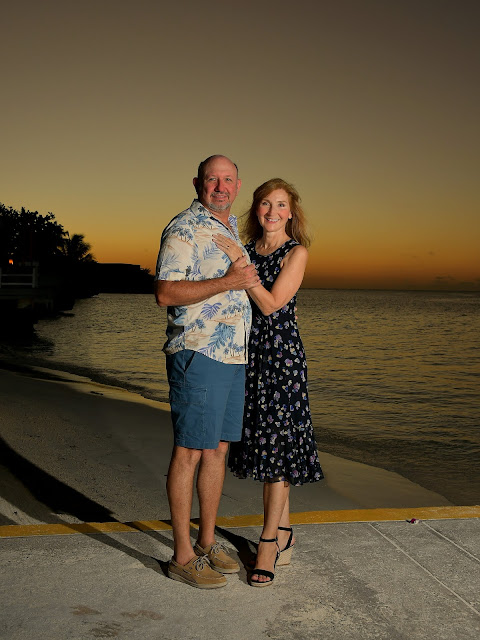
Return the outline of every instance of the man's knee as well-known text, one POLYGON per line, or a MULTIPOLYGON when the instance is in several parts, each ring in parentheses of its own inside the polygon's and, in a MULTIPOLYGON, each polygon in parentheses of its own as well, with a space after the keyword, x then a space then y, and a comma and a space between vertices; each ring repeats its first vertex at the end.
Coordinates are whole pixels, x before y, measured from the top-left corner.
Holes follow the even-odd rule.
POLYGON ((218 452, 225 456, 228 451, 229 446, 229 442, 222 441, 221 440, 217 449, 218 452))
POLYGON ((229 444, 228 442, 220 441, 220 442, 216 449, 205 449, 201 451, 202 459, 225 459, 226 455, 228 451, 229 444))
POLYGON ((186 467, 191 467, 195 468, 198 464, 201 458, 202 454, 202 450, 183 447, 179 446, 175 446, 173 450, 172 457, 172 463, 180 464, 186 467))

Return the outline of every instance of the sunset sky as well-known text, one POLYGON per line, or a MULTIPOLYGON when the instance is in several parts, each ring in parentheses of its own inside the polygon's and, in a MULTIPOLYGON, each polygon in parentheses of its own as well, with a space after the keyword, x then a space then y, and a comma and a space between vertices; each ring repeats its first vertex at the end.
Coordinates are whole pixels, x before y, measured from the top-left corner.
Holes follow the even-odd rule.
POLYGON ((238 215, 247 208, 254 188, 271 177, 282 177, 298 187, 315 236, 305 286, 360 288, 438 288, 480 290, 480 2, 474 0, 244 0, 237 2, 125 0, 18 0, 2 7, 0 203, 51 213, 71 233, 84 233, 98 261, 135 263, 153 269, 162 229, 174 215, 188 206, 195 195, 191 181, 200 160, 214 153, 226 154, 239 165, 243 186, 232 211, 238 215))

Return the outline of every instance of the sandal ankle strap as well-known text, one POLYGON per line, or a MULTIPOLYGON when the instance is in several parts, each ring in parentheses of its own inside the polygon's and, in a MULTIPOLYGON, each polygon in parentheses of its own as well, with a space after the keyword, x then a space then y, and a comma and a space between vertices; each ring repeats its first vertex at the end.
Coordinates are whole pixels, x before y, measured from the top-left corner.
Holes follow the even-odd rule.
POLYGON ((292 527, 280 527, 279 525, 278 529, 281 530, 290 532, 290 534, 286 545, 282 551, 282 552, 287 550, 288 549, 292 546, 293 535, 293 531, 292 527))
POLYGON ((259 540, 261 542, 278 542, 278 538, 271 539, 267 539, 260 537, 259 540))

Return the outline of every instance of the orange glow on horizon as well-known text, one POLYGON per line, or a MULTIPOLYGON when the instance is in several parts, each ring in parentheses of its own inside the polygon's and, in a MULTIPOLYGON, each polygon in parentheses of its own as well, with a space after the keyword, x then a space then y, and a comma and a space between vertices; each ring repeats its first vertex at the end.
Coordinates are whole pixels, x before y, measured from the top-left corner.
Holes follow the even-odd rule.
MULTIPOLYGON (((360 251, 343 255, 330 249, 329 254, 322 252, 322 246, 317 243, 311 246, 309 260, 303 284, 305 288, 376 289, 445 289, 473 291, 480 290, 479 270, 475 261, 469 256, 449 256, 449 262, 430 256, 423 259, 413 256, 389 256, 380 250, 364 256, 360 251)), ((100 262, 139 264, 143 268, 148 268, 153 275, 155 269, 159 240, 152 236, 149 248, 134 246, 130 243, 121 243, 113 245, 110 240, 105 246, 99 241, 93 248, 94 257, 100 262)))
POLYGON ((97 261, 136 264, 153 272, 162 231, 171 218, 188 206, 196 194, 191 182, 201 159, 222 152, 238 164, 242 186, 232 210, 237 216, 248 210, 255 187, 276 175, 296 185, 315 237, 304 285, 310 287, 359 288, 418 288, 480 290, 480 197, 478 167, 480 93, 474 79, 480 72, 477 31, 478 3, 415 3, 415 20, 409 3, 393 2, 291 3, 279 0, 273 13, 267 3, 244 3, 236 9, 234 21, 226 12, 198 12, 197 3, 116 3, 114 12, 107 3, 83 3, 80 9, 60 0, 41 2, 8 3, 2 14, 2 48, 12 53, 1 79, 5 99, 0 166, 2 185, 1 201, 8 206, 53 214, 66 231, 83 235, 97 261), (206 74, 192 72, 200 35, 229 33, 228 80, 212 91, 206 74), (289 46, 265 47, 264 27, 289 46), (278 90, 274 97, 265 95, 266 80, 278 90))

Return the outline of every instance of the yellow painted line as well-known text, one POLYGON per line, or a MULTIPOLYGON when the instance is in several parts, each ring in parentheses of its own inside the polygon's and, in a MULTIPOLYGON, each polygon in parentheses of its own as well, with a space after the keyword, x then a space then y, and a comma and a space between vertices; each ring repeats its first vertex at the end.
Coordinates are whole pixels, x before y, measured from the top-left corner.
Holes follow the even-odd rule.
MULTIPOLYGON (((480 506, 449 506, 387 509, 389 508, 324 511, 312 511, 295 513, 291 514, 291 521, 292 525, 395 521, 402 521, 414 518, 420 520, 459 519, 480 518, 480 506)), ((0 526, 0 538, 81 534, 97 534, 146 531, 163 531, 172 529, 169 521, 154 521, 138 521, 123 523, 118 522, 69 524, 63 523, 54 524, 10 525, 0 526)), ((216 523, 218 527, 229 528, 238 528, 262 526, 263 522, 263 515, 247 515, 245 516, 218 517, 216 523)), ((192 527, 198 527, 198 519, 192 521, 192 527)))
MULTIPOLYGON (((313 511, 294 513, 290 515, 291 524, 295 525, 310 524, 344 523, 359 522, 400 521, 414 518, 420 520, 451 519, 457 519, 476 518, 480 517, 480 506, 443 506, 441 507, 423 507, 387 509, 389 508, 323 511, 313 511)), ((255 526, 263 526, 263 516, 258 515, 251 516, 219 517, 216 522, 218 527, 233 528, 255 526)))
POLYGON ((172 529, 169 523, 161 521, 136 521, 129 523, 112 522, 98 523, 82 523, 68 524, 64 523, 52 524, 16 525, 10 525, 0 526, 0 538, 58 535, 85 534, 92 534, 145 531, 158 531, 172 529))
POLYGON ((306 524, 362 522, 401 521, 414 518, 421 520, 457 519, 480 518, 480 506, 476 506, 453 506, 431 507, 397 508, 362 509, 343 511, 324 511, 297 513, 292 515, 292 524, 306 524))
POLYGON ((480 506, 443 506, 438 507, 394 508, 364 509, 352 510, 344 512, 340 511, 328 511, 308 512, 293 514, 292 521, 295 524, 330 523, 345 522, 369 522, 392 521, 401 521, 414 518, 421 520, 454 519, 480 518, 480 506))

